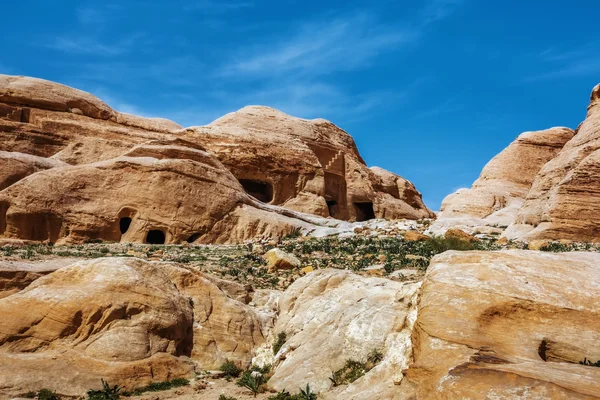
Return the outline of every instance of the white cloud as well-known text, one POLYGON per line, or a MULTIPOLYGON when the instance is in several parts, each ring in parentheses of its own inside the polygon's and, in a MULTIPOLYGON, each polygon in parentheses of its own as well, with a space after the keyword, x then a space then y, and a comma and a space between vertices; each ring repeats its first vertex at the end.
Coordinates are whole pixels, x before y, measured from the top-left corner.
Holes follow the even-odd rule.
POLYGON ((332 20, 326 19, 305 23, 297 27, 293 32, 282 35, 279 40, 266 42, 249 51, 238 53, 232 62, 222 67, 222 73, 228 76, 267 75, 297 73, 301 75, 317 75, 360 68, 371 63, 374 58, 385 52, 397 50, 403 46, 415 42, 418 37, 418 33, 397 25, 386 25, 370 14, 361 13, 346 17, 339 17, 332 20))
POLYGON ((49 47, 66 53, 81 54, 103 56, 116 56, 124 54, 130 51, 135 45, 144 35, 138 33, 132 34, 114 43, 104 43, 95 37, 82 35, 76 36, 63 36, 56 38, 54 42, 49 45, 49 47))

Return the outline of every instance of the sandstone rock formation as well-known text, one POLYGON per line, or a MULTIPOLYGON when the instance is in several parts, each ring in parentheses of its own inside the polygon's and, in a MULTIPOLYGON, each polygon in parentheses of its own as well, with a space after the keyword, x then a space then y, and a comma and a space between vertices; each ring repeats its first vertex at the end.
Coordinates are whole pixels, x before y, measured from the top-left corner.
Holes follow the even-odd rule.
POLYGON ((47 387, 65 395, 80 395, 103 378, 131 389, 152 382, 190 376, 196 368, 215 369, 227 358, 245 366, 251 359, 251 350, 264 341, 259 318, 250 307, 229 297, 213 282, 197 272, 166 263, 151 263, 132 258, 106 258, 90 261, 82 261, 37 279, 24 289, 0 300, 0 314, 3 322, 0 327, 0 393, 13 395, 47 387))
POLYGON ((227 167, 251 195, 264 202, 325 217, 331 216, 338 219, 362 221, 377 217, 392 219, 404 218, 419 219, 433 216, 421 200, 421 196, 410 182, 387 171, 367 168, 351 136, 330 122, 322 119, 308 120, 293 117, 268 107, 250 106, 225 116, 204 127, 197 127, 188 129, 196 134, 201 143, 227 167))
POLYGON ((552 128, 547 130, 523 133, 505 149, 491 160, 483 169, 479 178, 474 183, 471 189, 461 189, 445 198, 442 204, 439 217, 432 229, 435 233, 442 233, 443 229, 453 226, 462 226, 471 227, 479 225, 497 225, 506 227, 515 221, 516 216, 526 197, 540 169, 549 161, 554 158, 568 141, 573 137, 574 133, 570 128, 552 128))
POLYGON ((385 181, 365 166, 351 137, 329 122, 301 120, 264 107, 249 107, 219 119, 209 126, 185 129, 168 120, 143 118, 117 112, 94 96, 66 86, 40 79, 0 75, 0 229, 0 235, 6 238, 65 243, 99 239, 105 240, 156 243, 218 243, 239 242, 258 237, 280 237, 299 229, 308 231, 320 226, 336 226, 336 222, 296 212, 300 211, 328 217, 333 209, 338 219, 399 218, 418 218, 430 215, 413 185, 387 172, 385 181))
POLYGON ((578 127, 576 135, 564 147, 560 153, 543 167, 537 177, 517 218, 516 223, 507 230, 506 234, 508 238, 535 239, 563 239, 596 242, 600 241, 600 195, 600 179, 598 173, 600 166, 600 84, 592 92, 586 120, 578 127))
POLYGON ((600 295, 600 255, 593 253, 552 254, 526 251, 502 251, 498 252, 447 252, 434 258, 423 283, 418 310, 418 316, 413 333, 413 359, 396 399, 412 398, 432 400, 465 398, 472 399, 599 399, 600 368, 580 365, 584 358, 595 361, 600 359, 600 305, 597 300, 600 295))
POLYGON ((327 394, 325 398, 338 399, 388 399, 395 390, 394 382, 400 382, 410 354, 410 334, 414 317, 415 302, 419 284, 404 284, 380 278, 362 277, 345 270, 318 270, 295 282, 279 299, 279 316, 274 332, 286 332, 288 339, 276 357, 281 359, 276 365, 274 376, 270 380, 270 384, 279 390, 296 386, 305 386, 308 382, 314 390, 323 392, 331 388, 332 384, 329 378, 332 372, 342 368, 348 358, 363 362, 373 349, 383 350, 384 360, 367 374, 349 386, 335 388, 327 394))

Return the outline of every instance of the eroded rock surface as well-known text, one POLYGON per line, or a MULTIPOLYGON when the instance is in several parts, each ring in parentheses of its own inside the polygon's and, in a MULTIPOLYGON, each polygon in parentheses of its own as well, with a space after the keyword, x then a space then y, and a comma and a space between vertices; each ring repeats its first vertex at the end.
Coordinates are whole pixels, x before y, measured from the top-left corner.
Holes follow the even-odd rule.
POLYGON ((510 227, 506 234, 508 238, 541 239, 566 239, 576 241, 600 241, 598 226, 600 226, 600 195, 600 179, 598 174, 600 166, 600 84, 593 89, 586 119, 577 129, 577 134, 564 147, 560 153, 543 167, 537 177, 517 218, 515 225, 510 227))
POLYGON ((364 277, 342 270, 319 270, 295 282, 279 299, 279 316, 274 332, 286 332, 288 339, 276 357, 282 360, 276 363, 275 373, 269 383, 278 389, 300 387, 309 383, 315 391, 325 392, 333 386, 329 378, 332 372, 342 368, 348 358, 365 362, 369 354, 376 348, 384 353, 384 360, 364 376, 350 385, 336 388, 324 395, 332 399, 388 399, 395 390, 395 383, 402 381, 402 370, 407 367, 410 353, 410 334, 414 317, 415 301, 419 284, 405 284, 380 278, 364 277))
POLYGON ((517 250, 494 252, 447 252, 434 258, 423 283, 413 337, 414 361, 408 370, 397 398, 438 399, 466 398, 471 399, 594 399, 599 397, 600 368, 580 365, 584 358, 595 361, 600 358, 600 304, 597 300, 600 295, 600 255, 596 253, 553 254, 517 250))
POLYGON ((442 204, 440 216, 432 228, 432 232, 441 233, 446 229, 453 226, 466 228, 477 226, 493 225, 506 227, 515 221, 517 214, 525 199, 540 169, 557 155, 563 147, 575 134, 571 129, 559 127, 541 131, 523 133, 505 149, 491 160, 483 169, 479 178, 470 189, 461 189, 445 198, 442 204))
POLYGON ((408 181, 387 172, 384 180, 365 166, 351 137, 332 123, 322 120, 302 120, 265 107, 248 107, 219 119, 208 126, 185 129, 171 121, 119 113, 93 95, 56 83, 34 78, 0 75, 0 233, 4 238, 65 243, 100 240, 157 243, 228 243, 263 237, 278 238, 298 230, 311 231, 319 227, 335 227, 338 223, 318 216, 350 220, 365 220, 373 218, 419 218, 431 215, 420 199, 420 195, 408 181))
POLYGON ((421 195, 410 182, 387 171, 367 168, 351 136, 331 122, 322 119, 308 120, 293 117, 268 107, 250 106, 229 114, 204 127, 195 127, 188 130, 194 132, 203 145, 227 166, 250 194, 261 201, 299 211, 326 217, 331 216, 338 219, 360 221, 376 218, 392 219, 405 218, 415 219, 432 217, 432 214, 422 202, 421 195))
POLYGON ((163 381, 179 377, 191 377, 195 369, 215 369, 227 358, 245 366, 252 358, 251 350, 263 342, 261 321, 250 307, 227 296, 216 284, 199 273, 170 263, 153 263, 131 258, 104 258, 90 261, 80 261, 39 278, 19 292, 0 299, 0 315, 3 321, 0 327, 0 393, 14 395, 46 387, 65 395, 81 395, 91 387, 96 387, 100 377, 131 389, 151 382, 163 381))

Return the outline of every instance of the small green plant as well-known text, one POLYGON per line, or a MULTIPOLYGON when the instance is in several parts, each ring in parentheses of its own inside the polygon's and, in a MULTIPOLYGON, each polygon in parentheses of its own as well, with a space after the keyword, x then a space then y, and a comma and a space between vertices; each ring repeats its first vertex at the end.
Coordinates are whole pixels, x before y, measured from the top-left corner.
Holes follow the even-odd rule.
POLYGON ((256 371, 246 370, 242 375, 236 382, 238 386, 243 387, 248 389, 252 392, 254 397, 263 390, 263 386, 266 382, 266 379, 262 373, 256 371))
POLYGON ((367 373, 370 369, 367 364, 355 360, 349 359, 342 368, 334 372, 330 378, 329 378, 335 386, 352 383, 367 373))
POLYGON ((305 389, 300 388, 299 399, 302 400, 317 400, 317 394, 311 391, 309 384, 307 384, 305 389))
POLYGON ((238 368, 236 364, 232 361, 227 360, 229 361, 224 362, 220 367, 220 372, 221 370, 224 374, 226 378, 236 378, 243 372, 242 369, 238 368))
POLYGON ((584 358, 584 360, 580 362, 581 365, 597 367, 600 367, 600 360, 596 361, 595 363, 591 361, 586 358, 584 358))
POLYGON ((288 239, 295 239, 303 235, 302 234, 301 228, 295 228, 293 231, 283 237, 284 240, 288 239))
POLYGON ((285 332, 279 332, 277 336, 277 338, 273 345, 273 354, 277 354, 281 348, 285 343, 287 339, 287 336, 285 332))
POLYGON ((45 388, 40 390, 37 394, 37 399, 40 400, 60 400, 60 397, 53 391, 49 389, 45 388))
POLYGON ((32 391, 31 391, 27 392, 27 393, 23 395, 23 398, 34 398, 38 395, 34 392, 32 391))
POLYGON ((172 380, 168 381, 152 383, 146 386, 138 388, 132 391, 133 392, 124 393, 124 395, 129 396, 137 396, 147 392, 156 392, 168 390, 174 388, 185 386, 189 385, 189 380, 182 378, 177 378, 172 380))
POLYGON ((285 389, 275 394, 277 395, 271 396, 267 399, 269 400, 295 400, 296 398, 296 396, 292 395, 286 390, 285 389))
POLYGON ((237 400, 237 398, 229 396, 227 396, 223 394, 220 395, 218 400, 237 400))
POLYGON ((87 391, 88 400, 116 400, 120 399, 122 388, 117 385, 111 386, 105 381, 101 378, 102 389, 98 390, 93 390, 91 389, 87 391))
POLYGON ((379 349, 373 349, 369 354, 367 358, 368 363, 369 363, 373 366, 377 365, 379 363, 383 360, 384 356, 383 352, 379 349))

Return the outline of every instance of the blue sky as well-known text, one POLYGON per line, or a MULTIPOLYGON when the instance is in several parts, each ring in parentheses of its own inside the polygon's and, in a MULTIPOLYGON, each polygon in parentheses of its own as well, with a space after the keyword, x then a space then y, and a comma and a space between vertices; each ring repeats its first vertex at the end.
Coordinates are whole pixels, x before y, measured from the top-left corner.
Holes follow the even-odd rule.
POLYGON ((303 118, 327 118, 353 135, 367 164, 386 168, 413 181, 429 206, 436 210, 444 196, 473 182, 486 162, 512 141, 520 132, 558 126, 576 127, 584 118, 591 88, 600 81, 600 36, 597 31, 600 2, 591 0, 565 1, 517 0, 493 1, 475 0, 281 1, 261 0, 109 1, 48 1, 8 2, 2 5, 3 34, 0 38, 0 73, 34 76, 49 79, 92 92, 120 111, 172 119, 185 126, 206 124, 222 115, 250 104, 268 105, 303 118))

